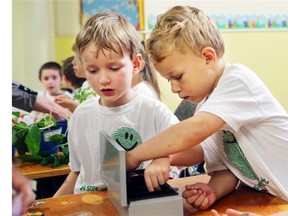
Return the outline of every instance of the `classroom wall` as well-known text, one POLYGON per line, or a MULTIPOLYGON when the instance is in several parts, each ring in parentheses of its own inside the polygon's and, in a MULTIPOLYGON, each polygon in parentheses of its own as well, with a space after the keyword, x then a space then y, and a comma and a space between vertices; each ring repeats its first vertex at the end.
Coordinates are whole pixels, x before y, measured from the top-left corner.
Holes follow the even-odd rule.
POLYGON ((54 47, 54 16, 53 1, 19 0, 13 0, 12 5, 12 79, 21 82, 26 85, 37 90, 42 88, 38 76, 38 71, 41 65, 46 61, 55 60, 54 55, 55 52, 54 47))
MULTIPOLYGON (((38 58, 39 53, 37 49, 28 49, 30 54, 34 54, 34 58, 28 57, 21 46, 31 43, 43 45, 45 37, 40 32, 42 42, 36 41, 34 37, 30 38, 31 32, 38 34, 40 29, 30 28, 23 30, 22 34, 25 35, 25 44, 20 37, 14 37, 13 31, 13 77, 28 84, 33 87, 40 87, 35 83, 39 81, 35 77, 36 69, 43 62, 46 57, 61 62, 66 58, 73 54, 71 48, 80 25, 80 2, 75 0, 74 1, 58 0, 43 0, 41 6, 37 0, 27 0, 29 9, 31 13, 30 21, 25 23, 29 26, 29 22, 36 22, 36 17, 41 17, 47 13, 46 9, 42 7, 44 3, 48 5, 52 12, 52 18, 54 21, 54 35, 51 48, 51 39, 47 39, 48 42, 44 54, 42 52, 38 58), (34 65, 33 71, 27 69, 28 65, 34 65), (37 6, 38 11, 32 11, 37 6)), ((287 98, 288 88, 288 70, 286 64, 288 45, 288 29, 280 31, 273 30, 263 31, 244 31, 222 32, 226 46, 226 59, 232 63, 242 63, 253 69, 267 85, 275 96, 288 112, 288 102, 287 98)), ((223 5, 225 2, 226 8, 221 4, 216 5, 215 0, 197 0, 193 1, 159 0, 157 3, 166 5, 162 7, 153 7, 157 4, 150 2, 153 0, 146 0, 149 4, 144 8, 148 11, 155 13, 161 13, 172 4, 180 3, 191 4, 191 2, 200 4, 199 7, 210 8, 209 14, 222 8, 231 9, 231 1, 236 4, 238 9, 244 10, 239 2, 247 2, 247 0, 238 1, 234 0, 226 1, 222 1, 223 5)), ((159 77, 160 86, 162 93, 162 99, 173 112, 180 102, 178 96, 171 93, 169 83, 165 80, 159 77)), ((14 10, 15 1, 19 10, 23 5, 21 0, 13 0, 13 15, 17 21, 26 19, 20 11, 16 14, 14 10)), ((276 1, 265 1, 269 4, 263 5, 260 0, 255 0, 251 10, 257 6, 257 11, 268 11, 270 3, 276 1)), ((280 8, 282 13, 288 14, 288 6, 283 8, 284 1, 277 1, 279 3, 277 7, 270 8, 270 12, 280 8)), ((18 33, 20 25, 18 25, 18 33)))

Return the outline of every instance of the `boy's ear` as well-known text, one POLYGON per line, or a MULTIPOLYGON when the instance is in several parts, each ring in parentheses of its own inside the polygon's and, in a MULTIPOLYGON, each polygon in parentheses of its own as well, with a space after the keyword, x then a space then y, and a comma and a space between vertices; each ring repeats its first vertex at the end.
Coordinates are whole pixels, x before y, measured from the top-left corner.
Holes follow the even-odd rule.
POLYGON ((206 60, 206 64, 208 64, 215 61, 217 58, 217 57, 216 53, 214 49, 210 47, 205 47, 202 51, 202 58, 203 56, 206 60))
POLYGON ((145 64, 143 60, 143 58, 141 54, 137 54, 137 56, 136 54, 133 60, 133 68, 135 73, 137 73, 144 69, 145 64))

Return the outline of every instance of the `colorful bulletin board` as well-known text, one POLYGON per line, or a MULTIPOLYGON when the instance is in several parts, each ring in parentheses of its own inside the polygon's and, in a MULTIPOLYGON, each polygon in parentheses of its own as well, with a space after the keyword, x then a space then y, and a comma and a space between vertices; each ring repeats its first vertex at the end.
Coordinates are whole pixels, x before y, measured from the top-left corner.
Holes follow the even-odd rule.
POLYGON ((233 15, 229 14, 231 15, 210 15, 210 17, 217 25, 219 29, 270 29, 274 28, 281 29, 288 28, 288 15, 283 14, 269 15, 259 15, 243 14, 233 15))
POLYGON ((158 15, 163 13, 174 5, 188 5, 200 8, 202 10, 213 20, 214 20, 220 30, 255 30, 278 29, 288 30, 288 1, 282 0, 268 0, 264 1, 258 0, 190 0, 157 0, 157 4, 154 4, 155 0, 144 0, 145 20, 145 29, 150 32, 155 26, 158 15))
POLYGON ((239 30, 279 29, 288 30, 288 1, 286 2, 282 0, 273 0, 261 1, 256 0, 252 1, 244 0, 166 0, 81 0, 81 24, 85 23, 87 19, 97 13, 106 11, 111 12, 115 12, 121 14, 129 20, 134 25, 137 30, 150 32, 154 27, 158 16, 174 5, 188 5, 195 6, 201 9, 214 20, 220 30, 239 30))
POLYGON ((82 0, 81 3, 82 12, 81 15, 81 23, 82 25, 86 22, 88 18, 100 12, 114 12, 118 13, 122 15, 126 18, 134 25, 137 30, 143 30, 144 28, 143 2, 143 0, 104 0, 106 1, 100 0, 82 0))

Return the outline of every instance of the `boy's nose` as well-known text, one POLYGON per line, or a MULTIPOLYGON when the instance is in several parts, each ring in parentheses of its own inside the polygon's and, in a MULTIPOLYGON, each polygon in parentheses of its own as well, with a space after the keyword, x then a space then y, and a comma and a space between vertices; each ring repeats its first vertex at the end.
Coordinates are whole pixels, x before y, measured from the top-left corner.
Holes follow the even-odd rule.
POLYGON ((110 80, 108 76, 103 74, 103 76, 102 74, 99 81, 101 85, 106 85, 110 83, 110 80))
POLYGON ((178 93, 182 90, 181 89, 179 86, 180 85, 178 85, 173 81, 171 81, 171 91, 174 93, 178 93))

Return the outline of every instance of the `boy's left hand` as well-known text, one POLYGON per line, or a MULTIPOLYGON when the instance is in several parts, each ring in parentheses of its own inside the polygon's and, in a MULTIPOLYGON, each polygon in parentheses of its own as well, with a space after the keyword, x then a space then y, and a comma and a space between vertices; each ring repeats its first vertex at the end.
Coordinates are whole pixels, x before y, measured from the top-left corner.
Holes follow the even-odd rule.
POLYGON ((187 203, 191 205, 193 207, 199 210, 205 210, 209 208, 216 200, 216 196, 214 192, 211 187, 207 184, 201 183, 195 183, 197 184, 187 185, 185 187, 185 191, 183 191, 182 196, 186 199, 187 203))
POLYGON ((169 157, 161 157, 163 158, 158 158, 153 160, 150 164, 145 170, 144 175, 146 184, 148 191, 152 192, 152 191, 161 189, 160 188, 160 185, 162 185, 166 183, 169 179, 170 164, 170 160, 169 157))

